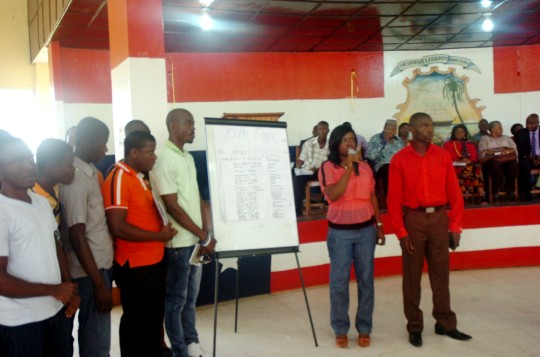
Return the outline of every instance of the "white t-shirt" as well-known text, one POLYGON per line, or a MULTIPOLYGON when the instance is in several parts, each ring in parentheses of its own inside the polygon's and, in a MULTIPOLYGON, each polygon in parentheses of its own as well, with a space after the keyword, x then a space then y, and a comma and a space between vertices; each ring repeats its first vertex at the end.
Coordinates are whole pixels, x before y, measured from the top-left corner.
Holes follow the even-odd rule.
MULTIPOLYGON (((7 271, 10 275, 29 282, 48 284, 61 284, 61 275, 57 255, 54 235, 57 225, 50 206, 46 199, 29 190, 32 203, 12 199, 0 194, 0 256, 8 257, 7 271)), ((27 298, 11 298, 0 295, 0 325, 9 326, 16 326, 44 320, 53 316, 63 307, 62 303, 51 296, 47 296, 27 298)))

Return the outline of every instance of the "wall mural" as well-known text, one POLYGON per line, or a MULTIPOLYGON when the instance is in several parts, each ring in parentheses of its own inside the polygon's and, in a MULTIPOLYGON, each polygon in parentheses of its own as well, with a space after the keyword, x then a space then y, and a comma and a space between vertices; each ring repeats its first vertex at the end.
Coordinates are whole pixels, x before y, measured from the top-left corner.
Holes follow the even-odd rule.
POLYGON ((449 137, 452 127, 457 124, 462 124, 466 125, 471 135, 475 134, 478 130, 477 125, 482 116, 481 112, 486 108, 483 106, 477 107, 477 102, 481 99, 470 99, 467 89, 468 77, 464 76, 459 76, 455 73, 456 69, 451 67, 446 71, 439 70, 437 66, 431 66, 428 72, 424 73, 419 68, 413 71, 412 79, 407 78, 401 83, 407 90, 407 100, 396 107, 400 111, 393 115, 399 123, 408 122, 411 115, 417 112, 427 112, 434 120, 435 132, 434 143, 440 144, 449 137))

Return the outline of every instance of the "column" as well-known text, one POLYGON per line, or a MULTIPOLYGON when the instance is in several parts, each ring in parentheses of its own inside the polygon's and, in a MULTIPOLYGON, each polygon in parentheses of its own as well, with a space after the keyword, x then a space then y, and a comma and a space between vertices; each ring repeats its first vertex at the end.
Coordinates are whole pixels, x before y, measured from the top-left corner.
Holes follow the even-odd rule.
POLYGON ((160 145, 167 138, 165 119, 168 110, 167 103, 167 89, 163 23, 162 0, 114 0, 108 2, 109 33, 110 45, 114 138, 116 156, 117 160, 123 157, 123 142, 124 136, 123 129, 126 123, 133 119, 140 119, 147 123, 160 145))

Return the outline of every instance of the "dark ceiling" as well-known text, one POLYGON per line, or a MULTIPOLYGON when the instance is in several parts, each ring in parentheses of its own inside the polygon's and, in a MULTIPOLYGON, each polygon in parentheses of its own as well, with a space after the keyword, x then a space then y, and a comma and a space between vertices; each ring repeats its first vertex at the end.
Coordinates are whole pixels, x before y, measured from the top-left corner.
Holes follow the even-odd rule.
MULTIPOLYGON (((495 0, 487 7, 483 7, 480 0, 473 1, 469 0, 371 0, 367 1, 327 0, 214 0, 208 10, 214 26, 210 31, 203 31, 199 25, 202 6, 199 0, 163 0, 163 10, 166 52, 264 52, 361 51, 426 50, 540 44, 540 0, 495 0), (481 26, 489 13, 495 26, 493 32, 485 32, 481 26)), ((100 49, 109 49, 106 0, 73 0, 53 37, 65 47, 100 49)))

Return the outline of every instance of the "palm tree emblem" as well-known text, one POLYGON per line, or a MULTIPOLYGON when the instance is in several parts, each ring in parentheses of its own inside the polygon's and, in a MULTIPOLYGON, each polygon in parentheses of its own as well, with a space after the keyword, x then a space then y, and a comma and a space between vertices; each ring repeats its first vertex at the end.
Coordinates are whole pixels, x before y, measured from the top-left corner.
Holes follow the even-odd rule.
POLYGON ((464 92, 464 85, 462 81, 456 78, 455 78, 453 74, 449 74, 445 80, 445 84, 443 88, 443 98, 447 99, 452 101, 458 117, 462 124, 464 124, 464 121, 459 111, 457 104, 458 101, 462 101, 463 96, 464 92))

